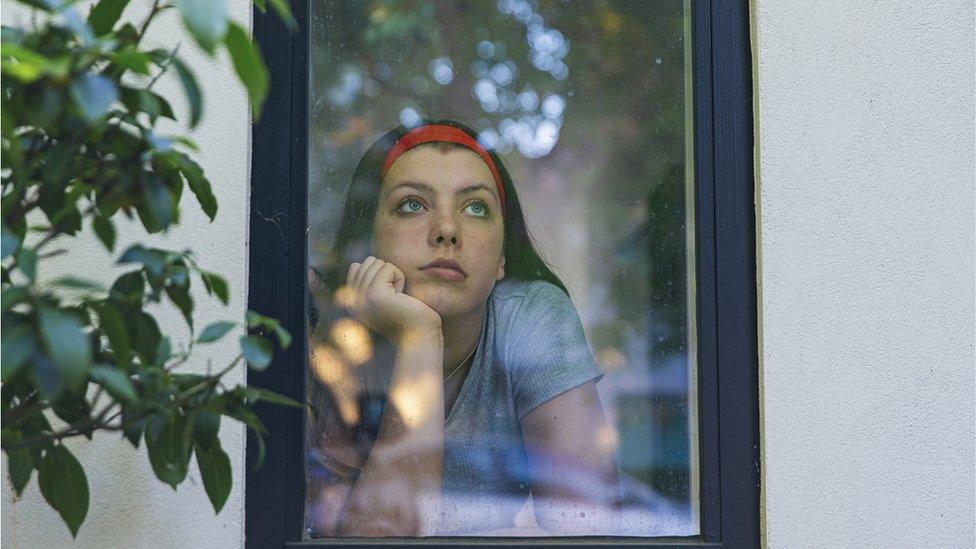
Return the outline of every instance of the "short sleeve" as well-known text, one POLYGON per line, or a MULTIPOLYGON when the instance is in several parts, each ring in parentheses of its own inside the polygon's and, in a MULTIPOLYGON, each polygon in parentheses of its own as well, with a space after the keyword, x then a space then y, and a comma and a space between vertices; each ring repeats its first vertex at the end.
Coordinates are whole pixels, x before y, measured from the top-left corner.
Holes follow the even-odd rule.
POLYGON ((511 322, 510 340, 513 344, 506 349, 515 405, 519 420, 531 410, 558 395, 591 380, 599 381, 604 374, 594 361, 586 341, 579 317, 568 295, 555 285, 547 282, 535 281, 528 289, 511 322))

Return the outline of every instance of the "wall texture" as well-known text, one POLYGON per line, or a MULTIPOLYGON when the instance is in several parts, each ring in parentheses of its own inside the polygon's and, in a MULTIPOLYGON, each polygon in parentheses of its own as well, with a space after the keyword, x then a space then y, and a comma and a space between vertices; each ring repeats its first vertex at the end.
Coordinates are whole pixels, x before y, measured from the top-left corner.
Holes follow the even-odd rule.
POLYGON ((769 547, 974 547, 974 525, 974 219, 974 4, 969 0, 830 1, 792 2, 757 0, 754 15, 758 66, 758 127, 762 380, 765 534, 769 547))
MULTIPOLYGON (((764 510, 766 540, 770 547, 917 546, 976 546, 974 527, 974 291, 974 14, 972 2, 935 0, 787 2, 755 0, 760 239, 764 510)), ((234 464, 234 489, 222 514, 215 516, 194 469, 177 493, 155 480, 144 452, 109 434, 73 447, 88 469, 92 491, 90 516, 74 543, 56 513, 42 500, 34 477, 24 497, 16 501, 3 482, 2 543, 9 547, 241 547, 243 543, 243 430, 227 422, 221 438, 234 464)), ((207 93, 205 119, 193 135, 202 147, 201 158, 222 206, 216 222, 209 225, 193 203, 185 203, 185 223, 162 244, 193 246, 207 267, 228 275, 234 299, 228 309, 203 299, 198 309, 200 323, 243 315, 246 287, 249 138, 248 106, 225 57, 212 61, 183 46, 207 93)), ((94 239, 76 247, 44 276, 74 272, 109 280, 115 272, 91 272, 83 267, 106 257, 94 239)), ((181 32, 178 21, 167 17, 152 31, 156 44, 172 45, 181 32)), ((234 351, 231 343, 200 357, 193 368, 227 361, 234 351)), ((249 21, 248 2, 232 2, 235 19, 249 21)), ((23 14, 4 4, 4 23, 16 22, 23 14)), ((161 82, 165 93, 178 93, 174 82, 161 82)), ((127 237, 142 239, 141 229, 134 226, 127 237)))
MULTIPOLYGON (((90 444, 83 440, 70 446, 88 472, 91 495, 89 515, 74 541, 65 525, 40 495, 35 474, 22 498, 16 501, 7 481, 2 483, 2 543, 4 547, 178 548, 183 547, 243 547, 243 510, 244 432, 235 421, 222 422, 221 441, 232 462, 234 487, 219 517, 213 511, 193 459, 188 479, 175 492, 154 477, 144 447, 134 451, 130 444, 114 434, 99 434, 90 444)), ((197 294, 196 323, 201 326, 220 319, 243 319, 246 299, 247 226, 250 152, 250 118, 246 95, 237 84, 229 58, 222 53, 214 61, 200 53, 184 33, 174 9, 154 23, 146 44, 171 48, 181 40, 180 54, 195 68, 206 97, 203 122, 190 135, 202 147, 198 159, 211 180, 221 208, 214 223, 209 222, 189 192, 184 193, 182 225, 167 237, 149 240, 152 244, 194 249, 203 267, 226 275, 231 291, 231 303, 227 308, 203 293, 197 294)), ((67 273, 110 282, 119 272, 95 269, 112 262, 94 237, 73 243, 69 254, 40 274, 45 277, 57 277, 67 273)), ((228 363, 236 353, 236 338, 228 337, 225 343, 202 351, 188 368, 205 369, 208 359, 216 366, 228 363)), ((119 224, 117 250, 126 247, 129 240, 147 241, 141 225, 135 223, 125 228, 119 224)), ((3 0, 3 24, 21 24, 30 20, 17 4, 3 0)), ((250 2, 227 2, 234 18, 250 27, 250 2)), ((183 94, 176 79, 162 78, 157 85, 165 97, 179 98, 183 94)), ((139 20, 151 2, 133 2, 124 17, 139 20)), ((167 324, 171 333, 183 324, 177 314, 172 314, 167 324)), ((188 108, 180 101, 173 101, 173 107, 184 119, 188 108)), ((244 369, 230 373, 230 383, 243 382, 244 369)), ((162 132, 185 134, 185 129, 173 126, 162 132)))

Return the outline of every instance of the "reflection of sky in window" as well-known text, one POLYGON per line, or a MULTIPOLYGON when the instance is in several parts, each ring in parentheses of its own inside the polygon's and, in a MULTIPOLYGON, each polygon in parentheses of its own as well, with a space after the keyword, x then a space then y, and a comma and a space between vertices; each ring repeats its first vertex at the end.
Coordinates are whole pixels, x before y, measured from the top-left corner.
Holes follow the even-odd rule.
POLYGON ((355 101, 358 96, 363 84, 363 79, 359 71, 353 67, 344 67, 339 82, 328 90, 327 94, 330 102, 335 105, 341 107, 349 107, 355 101))
MULTIPOLYGON (((493 115, 494 121, 483 120, 479 125, 481 143, 504 154, 516 149, 524 156, 535 159, 549 154, 558 141, 567 102, 561 93, 540 93, 525 81, 531 75, 521 74, 516 59, 507 56, 505 41, 485 39, 477 43, 474 48, 478 58, 469 66, 473 79, 471 94, 484 112, 493 115)), ((558 90, 569 75, 569 66, 563 61, 570 51, 570 41, 561 31, 547 25, 544 17, 536 11, 528 0, 497 0, 498 13, 525 27, 525 38, 528 49, 528 64, 522 64, 522 72, 536 70, 552 78, 558 90)), ((391 82, 394 69, 384 61, 377 60, 368 72, 353 66, 342 66, 338 79, 326 92, 326 97, 332 105, 342 109, 352 109, 360 96, 374 97, 380 93, 381 82, 391 82)), ((454 82, 456 74, 453 59, 443 55, 429 60, 426 66, 426 74, 416 74, 405 82, 414 96, 427 96, 436 86, 448 86, 454 82)), ((402 105, 399 117, 402 124, 409 127, 417 126, 424 114, 412 102, 402 105)))
POLYGON ((412 128, 418 126, 421 121, 421 117, 418 111, 411 107, 406 107, 401 110, 399 117, 400 123, 407 128, 412 128))
MULTIPOLYGON (((557 93, 550 93, 540 100, 538 92, 528 86, 513 90, 519 76, 514 60, 505 57, 504 42, 483 40, 476 45, 476 52, 480 59, 472 63, 471 72, 475 79, 471 93, 486 113, 506 115, 498 124, 480 128, 481 143, 504 154, 515 148, 524 156, 535 159, 550 153, 558 140, 566 104, 565 98, 557 93)), ((563 60, 570 51, 570 42, 560 31, 546 25, 544 17, 536 11, 528 0, 499 0, 496 7, 500 13, 512 17, 526 27, 526 41, 529 48, 529 61, 537 70, 547 73, 555 80, 562 81, 569 77, 569 68, 563 60)))
POLYGON ((427 68, 432 78, 440 85, 445 86, 449 84, 453 81, 454 75, 453 63, 448 57, 441 57, 430 61, 427 68))

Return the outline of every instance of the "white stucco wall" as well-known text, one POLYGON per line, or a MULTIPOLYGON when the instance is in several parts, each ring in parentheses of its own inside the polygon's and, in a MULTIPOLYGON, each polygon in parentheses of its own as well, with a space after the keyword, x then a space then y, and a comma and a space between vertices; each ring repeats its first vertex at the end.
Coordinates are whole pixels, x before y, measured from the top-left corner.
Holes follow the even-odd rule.
POLYGON ((762 379, 765 534, 769 547, 974 547, 974 486, 974 170, 974 5, 971 0, 805 1, 757 0, 754 16, 758 66, 758 124, 762 379))
MULTIPOLYGON (((809 2, 756 1, 758 197, 763 435, 764 533, 770 547, 917 546, 976 546, 974 488, 974 233, 974 5, 969 0, 899 0, 882 3, 840 0, 809 2)), ((237 547, 243 546, 243 429, 225 421, 221 437, 234 465, 234 489, 221 515, 215 516, 194 468, 177 493, 155 479, 144 452, 109 434, 72 446, 89 471, 92 510, 74 542, 59 518, 42 499, 34 476, 23 498, 15 500, 7 483, 2 484, 2 542, 5 547, 237 547)), ((225 57, 210 62, 185 41, 181 51, 197 69, 207 99, 204 122, 193 134, 221 205, 217 221, 210 225, 192 202, 184 202, 184 223, 168 237, 170 246, 192 245, 207 267, 227 275, 233 292, 229 309, 201 297, 197 323, 243 316, 246 286, 249 132, 248 106, 225 57)), ((44 275, 71 273, 109 280, 115 273, 95 270, 106 255, 93 239, 76 246, 44 275)), ((179 23, 168 16, 153 29, 154 42, 168 46, 181 34, 179 23)), ((223 363, 234 353, 233 341, 199 357, 192 367, 223 363)), ((230 2, 236 20, 249 21, 248 2, 230 2)), ((18 14, 4 1, 4 23, 16 22, 18 14)), ((163 81, 163 94, 179 93, 175 82, 163 81)), ((142 238, 141 228, 133 226, 127 238, 142 238)))
MULTIPOLYGON (((234 421, 222 421, 221 442, 231 459, 234 487, 220 515, 216 515, 203 488, 194 459, 187 479, 175 492, 155 478, 143 445, 137 450, 115 434, 98 434, 91 443, 76 441, 70 446, 87 469, 91 496, 89 514, 75 541, 55 511, 48 506, 39 492, 36 472, 21 500, 15 499, 8 482, 2 482, 2 545, 6 548, 106 547, 173 548, 230 548, 243 546, 244 491, 244 430, 234 421)), ((231 304, 226 308, 202 292, 196 294, 196 322, 199 327, 220 319, 243 320, 246 298, 247 231, 250 124, 248 104, 225 54, 211 61, 186 38, 174 9, 153 23, 146 44, 170 48, 181 40, 180 53, 195 69, 205 94, 204 119, 190 135, 202 148, 197 157, 211 181, 220 206, 216 221, 211 224, 188 191, 184 193, 182 224, 167 237, 148 240, 155 245, 194 249, 203 267, 224 274, 231 288, 231 304)), ((40 274, 46 278, 69 274, 110 282, 120 271, 102 268, 112 261, 94 237, 73 242, 68 254, 40 274)), ((210 359, 216 367, 228 363, 236 353, 236 337, 229 337, 221 344, 201 351, 188 368, 203 370, 210 359)), ((117 252, 134 240, 147 241, 139 223, 118 227, 117 252)), ((23 23, 24 12, 9 0, 3 0, 3 24, 23 23)), ((250 2, 227 2, 233 18, 250 27, 250 2)), ((183 93, 176 79, 163 79, 157 85, 164 97, 181 98, 183 93)), ((175 313, 165 317, 164 332, 182 334, 183 321, 175 313)), ((133 2, 124 16, 139 20, 150 2, 133 2)), ((173 107, 183 119, 187 112, 184 102, 173 99, 173 107)), ((229 373, 229 383, 243 382, 244 370, 229 373)), ((172 125, 162 133, 185 134, 185 130, 172 125)))

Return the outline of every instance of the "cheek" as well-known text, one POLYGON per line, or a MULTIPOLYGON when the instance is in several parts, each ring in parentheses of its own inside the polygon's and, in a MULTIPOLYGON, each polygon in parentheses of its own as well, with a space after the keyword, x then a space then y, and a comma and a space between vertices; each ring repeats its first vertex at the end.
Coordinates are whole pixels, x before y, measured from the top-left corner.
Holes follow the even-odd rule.
POLYGON ((484 278, 494 280, 497 270, 497 266, 503 254, 503 244, 501 235, 487 234, 473 240, 471 243, 471 252, 480 268, 479 271, 484 278))
POLYGON ((404 268, 395 260, 409 258, 422 248, 426 240, 426 233, 421 226, 387 221, 380 221, 374 227, 373 243, 375 255, 380 258, 394 263, 399 267, 404 268))

